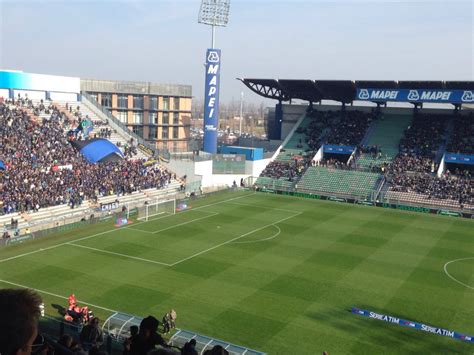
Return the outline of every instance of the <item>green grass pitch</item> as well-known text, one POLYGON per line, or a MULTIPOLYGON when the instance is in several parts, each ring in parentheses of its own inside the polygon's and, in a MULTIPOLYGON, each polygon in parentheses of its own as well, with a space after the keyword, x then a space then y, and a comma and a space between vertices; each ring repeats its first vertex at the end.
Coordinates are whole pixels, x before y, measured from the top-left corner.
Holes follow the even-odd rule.
POLYGON ((135 222, 127 227, 115 229, 110 221, 18 245, 0 249, 0 287, 25 286, 41 290, 49 314, 58 316, 51 304, 66 305, 67 301, 59 297, 75 293, 78 300, 104 308, 90 307, 103 319, 109 315, 108 309, 144 316, 152 314, 160 318, 165 311, 175 307, 178 313, 177 326, 272 354, 319 354, 326 350, 331 354, 423 354, 474 353, 474 346, 460 341, 353 315, 348 310, 355 306, 468 334, 474 336, 474 221, 432 215, 250 192, 241 191, 223 193, 194 201, 191 210, 145 222, 135 222), (447 266, 448 276, 443 268, 447 262, 464 258, 447 266))

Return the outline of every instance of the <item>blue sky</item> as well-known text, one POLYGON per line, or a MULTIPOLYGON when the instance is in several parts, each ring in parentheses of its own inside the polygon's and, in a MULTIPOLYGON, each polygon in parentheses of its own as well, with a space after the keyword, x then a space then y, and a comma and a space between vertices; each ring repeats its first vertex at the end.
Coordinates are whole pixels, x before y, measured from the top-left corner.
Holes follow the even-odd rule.
MULTIPOLYGON (((246 101, 260 102, 260 98, 245 88, 235 77, 326 79, 474 80, 474 1, 438 0, 403 1, 367 0, 300 1, 282 0, 232 0, 229 26, 217 30, 217 47, 222 48, 221 100, 239 99, 241 90, 245 92, 246 101)), ((200 0, 102 1, 12 1, 0 0, 0 68, 21 70, 29 72, 75 76, 86 78, 150 81, 154 82, 190 84, 197 99, 203 96, 205 50, 210 44, 210 27, 196 23, 200 0)))

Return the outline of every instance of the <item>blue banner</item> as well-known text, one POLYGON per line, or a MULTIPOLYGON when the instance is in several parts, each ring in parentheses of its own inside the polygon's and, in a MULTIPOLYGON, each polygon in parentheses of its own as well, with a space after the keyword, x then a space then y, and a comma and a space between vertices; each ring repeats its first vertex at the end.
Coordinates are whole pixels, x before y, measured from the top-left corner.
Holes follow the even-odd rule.
POLYGON ((386 322, 419 330, 443 336, 449 337, 467 342, 474 343, 474 337, 463 334, 457 332, 435 327, 412 321, 402 319, 397 317, 381 314, 374 312, 360 309, 353 307, 351 311, 352 313, 386 322))
POLYGON ((356 148, 352 146, 332 145, 324 145, 323 148, 323 152, 325 153, 338 154, 352 154, 355 149, 356 148))
POLYGON ((206 56, 205 96, 204 119, 204 151, 213 154, 217 153, 217 141, 219 98, 220 69, 221 57, 221 53, 220 49, 208 49, 206 56))
POLYGON ((364 88, 362 89, 357 89, 356 100, 382 102, 390 101, 405 102, 428 103, 474 103, 474 91, 464 90, 441 90, 419 89, 382 89, 364 88))
POLYGON ((474 155, 455 154, 453 153, 446 153, 445 156, 445 163, 465 164, 470 165, 474 165, 474 155))

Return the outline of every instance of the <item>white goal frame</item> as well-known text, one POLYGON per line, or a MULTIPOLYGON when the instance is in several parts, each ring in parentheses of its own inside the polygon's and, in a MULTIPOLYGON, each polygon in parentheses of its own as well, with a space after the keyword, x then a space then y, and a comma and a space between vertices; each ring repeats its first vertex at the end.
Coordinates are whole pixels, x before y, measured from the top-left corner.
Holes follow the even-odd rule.
POLYGON ((175 197, 170 199, 158 200, 158 201, 146 204, 138 209, 138 215, 137 220, 142 221, 147 221, 153 217, 161 215, 172 215, 176 214, 176 201, 175 197))

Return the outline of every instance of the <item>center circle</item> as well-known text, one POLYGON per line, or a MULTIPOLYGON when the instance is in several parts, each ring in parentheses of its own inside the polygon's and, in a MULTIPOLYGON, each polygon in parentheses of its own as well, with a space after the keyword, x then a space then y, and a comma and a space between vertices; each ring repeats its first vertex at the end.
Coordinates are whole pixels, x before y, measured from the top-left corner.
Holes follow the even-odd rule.
MULTIPOLYGON (((451 279, 457 283, 462 285, 470 289, 474 290, 474 285, 470 285, 460 280, 451 274, 448 270, 448 266, 452 264, 468 260, 472 260, 474 261, 474 257, 469 257, 467 258, 463 258, 452 260, 448 262, 444 265, 444 271, 447 276, 451 279)), ((474 268, 474 266, 473 265, 473 270, 474 268)), ((474 262, 472 264, 474 265, 474 262)))

